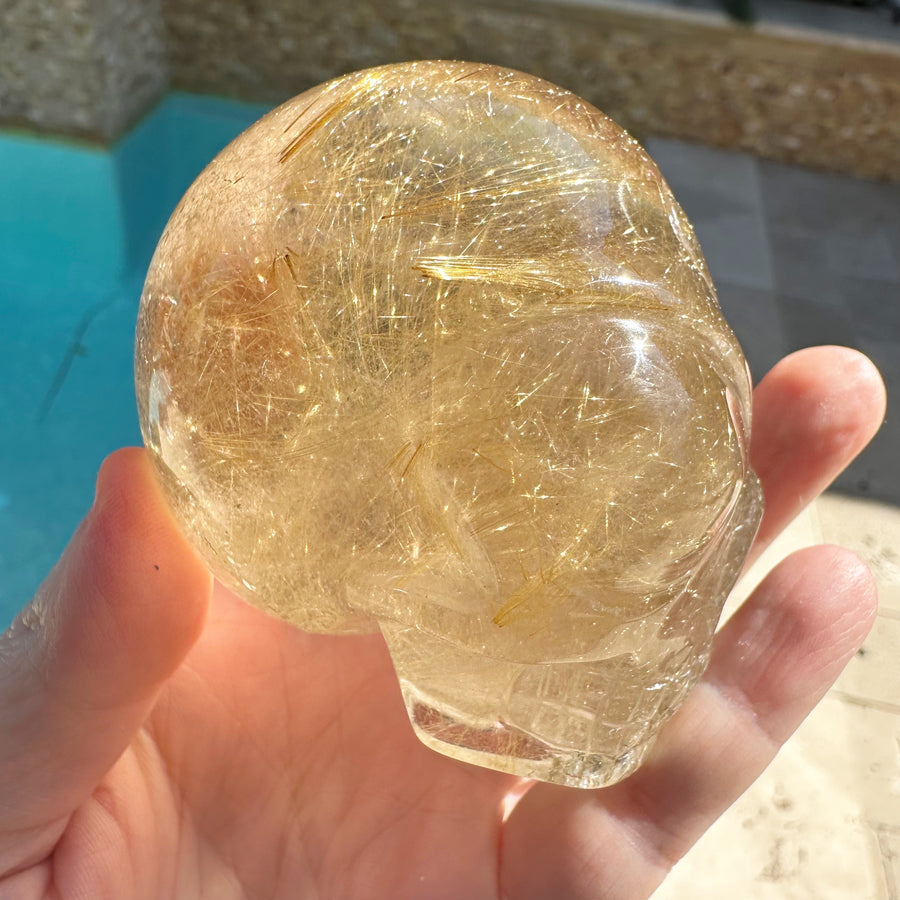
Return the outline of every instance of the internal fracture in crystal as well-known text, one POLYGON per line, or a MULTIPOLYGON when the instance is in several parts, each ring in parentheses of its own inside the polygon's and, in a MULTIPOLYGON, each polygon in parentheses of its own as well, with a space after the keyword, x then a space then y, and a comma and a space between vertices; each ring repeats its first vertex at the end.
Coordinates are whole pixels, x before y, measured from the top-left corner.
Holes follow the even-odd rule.
POLYGON ((541 779, 586 787, 611 783, 631 771, 704 668, 721 605, 737 577, 761 515, 761 492, 747 461, 751 386, 742 352, 723 319, 693 230, 653 164, 636 142, 592 106, 558 87, 521 73, 472 63, 420 62, 358 72, 309 91, 266 115, 222 152, 189 189, 162 236, 145 284, 137 331, 136 384, 143 433, 175 515, 214 573, 241 597, 309 631, 384 632, 413 725, 425 743, 458 758, 541 779))

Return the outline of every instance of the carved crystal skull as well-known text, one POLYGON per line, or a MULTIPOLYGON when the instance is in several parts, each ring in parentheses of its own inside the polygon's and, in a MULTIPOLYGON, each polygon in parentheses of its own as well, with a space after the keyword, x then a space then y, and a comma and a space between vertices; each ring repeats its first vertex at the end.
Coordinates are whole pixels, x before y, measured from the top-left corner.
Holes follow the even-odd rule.
POLYGON ((384 633, 413 726, 424 743, 460 759, 540 779, 586 788, 614 782, 636 768, 657 731, 703 671, 720 609, 741 567, 761 514, 761 493, 747 460, 751 386, 742 352, 719 312, 715 292, 691 227, 646 153, 603 114, 566 91, 523 73, 470 63, 420 62, 358 72, 309 91, 268 114, 227 147, 192 185, 166 227, 147 276, 137 330, 136 384, 142 430, 175 515, 216 576, 246 600, 309 631, 384 633))

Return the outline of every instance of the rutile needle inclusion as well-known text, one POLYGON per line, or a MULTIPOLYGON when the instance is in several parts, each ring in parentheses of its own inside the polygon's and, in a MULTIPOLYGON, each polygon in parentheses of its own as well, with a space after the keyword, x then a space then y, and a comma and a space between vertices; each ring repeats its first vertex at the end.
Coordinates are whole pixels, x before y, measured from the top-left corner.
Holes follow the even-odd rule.
POLYGON ((142 430, 175 516, 216 575, 242 598, 306 630, 339 633, 382 631, 390 650, 413 727, 425 744, 461 760, 580 788, 607 785, 630 773, 704 668, 721 606, 737 577, 762 513, 761 491, 747 460, 751 401, 747 363, 725 321, 693 230, 651 160, 635 142, 599 111, 565 90, 519 72, 468 62, 417 62, 358 72, 313 89, 267 114, 223 151, 188 190, 165 230, 146 278, 137 327, 136 384, 142 430))

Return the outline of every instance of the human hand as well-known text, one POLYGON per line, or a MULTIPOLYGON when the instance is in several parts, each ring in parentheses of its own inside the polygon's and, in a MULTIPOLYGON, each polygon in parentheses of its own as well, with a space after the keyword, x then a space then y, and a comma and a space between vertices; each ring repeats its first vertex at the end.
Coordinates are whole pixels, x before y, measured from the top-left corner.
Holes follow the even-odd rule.
MULTIPOLYGON (((305 634, 243 603, 212 580, 169 518, 142 449, 115 452, 101 467, 96 502, 47 580, 0 641, 0 900, 134 900, 167 898, 321 898, 325 900, 487 900, 633 900, 649 896, 672 865, 761 772, 862 643, 877 603, 872 580, 860 561, 839 547, 817 547, 794 554, 780 565, 718 634, 707 675, 667 726, 641 770, 614 787, 592 792, 534 783, 504 821, 505 797, 529 786, 512 776, 467 765, 427 750, 413 735, 381 636, 341 637, 305 634)), ((864 447, 884 416, 884 388, 871 363, 853 351, 831 347, 802 351, 781 362, 758 387, 755 398, 752 462, 763 483, 767 505, 756 554, 864 447)))

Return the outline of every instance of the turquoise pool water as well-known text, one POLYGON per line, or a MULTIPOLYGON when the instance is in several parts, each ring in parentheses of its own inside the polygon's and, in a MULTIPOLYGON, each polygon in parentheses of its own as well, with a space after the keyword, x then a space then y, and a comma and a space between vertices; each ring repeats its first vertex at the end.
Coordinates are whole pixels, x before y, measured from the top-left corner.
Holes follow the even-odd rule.
POLYGON ((91 502, 96 471, 105 454, 120 446, 140 442, 132 383, 133 330, 144 273, 162 227, 186 187, 220 148, 266 111, 266 107, 173 93, 109 151, 22 134, 0 133, 0 438, 0 630, 29 598, 57 558, 91 502))

